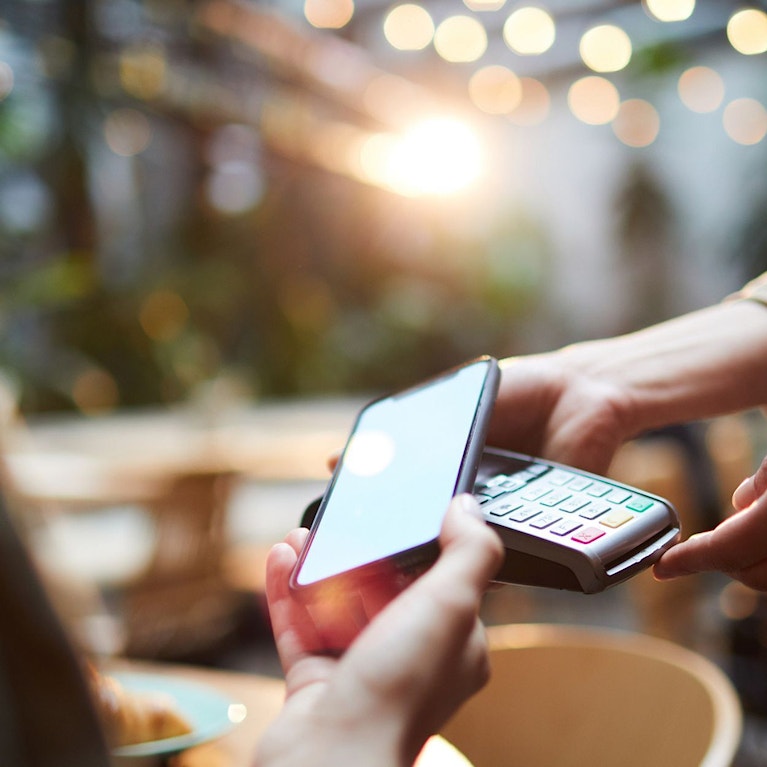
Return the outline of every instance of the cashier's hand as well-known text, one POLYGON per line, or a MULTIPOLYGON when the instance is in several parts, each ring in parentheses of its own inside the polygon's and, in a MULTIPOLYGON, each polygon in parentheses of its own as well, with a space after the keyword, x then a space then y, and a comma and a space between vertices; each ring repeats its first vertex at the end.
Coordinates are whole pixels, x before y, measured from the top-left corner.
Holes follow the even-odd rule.
POLYGON ((687 540, 668 550, 655 565, 654 574, 660 581, 683 575, 709 571, 720 571, 750 587, 762 591, 767 591, 767 458, 765 458, 756 473, 742 482, 733 495, 732 501, 735 513, 712 530, 692 536, 687 540))
POLYGON ((429 570, 380 609, 339 658, 328 655, 322 649, 328 645, 305 606, 292 597, 287 584, 306 532, 296 530, 272 549, 267 564, 267 596, 276 643, 286 677, 287 693, 283 710, 262 739, 256 764, 262 767, 322 767, 326 765, 411 765, 428 737, 435 733, 461 704, 485 684, 489 672, 485 635, 478 614, 482 594, 501 563, 502 549, 499 539, 483 522, 475 499, 465 494, 454 499, 446 515, 440 538, 441 555, 429 570))
POLYGON ((488 436, 488 444, 556 461, 600 474, 605 474, 618 447, 632 435, 626 418, 629 408, 622 392, 583 363, 579 350, 565 348, 551 353, 509 358, 501 362, 502 377, 488 436))

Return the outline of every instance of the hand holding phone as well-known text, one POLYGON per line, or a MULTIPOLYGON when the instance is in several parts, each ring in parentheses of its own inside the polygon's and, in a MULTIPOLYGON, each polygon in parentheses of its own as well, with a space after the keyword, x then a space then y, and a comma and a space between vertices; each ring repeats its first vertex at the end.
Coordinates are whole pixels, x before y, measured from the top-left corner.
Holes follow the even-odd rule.
POLYGON ((452 496, 472 490, 500 377, 496 359, 484 356, 409 389, 371 402, 360 412, 323 499, 290 581, 293 591, 309 599, 321 592, 328 596, 337 587, 346 593, 374 580, 408 580, 429 565, 438 556, 438 535, 452 496))

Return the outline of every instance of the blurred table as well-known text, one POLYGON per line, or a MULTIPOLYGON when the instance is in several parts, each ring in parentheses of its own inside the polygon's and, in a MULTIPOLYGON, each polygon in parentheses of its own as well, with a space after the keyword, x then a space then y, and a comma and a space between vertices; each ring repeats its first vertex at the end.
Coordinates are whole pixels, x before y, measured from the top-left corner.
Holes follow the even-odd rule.
POLYGON ((342 447, 362 400, 329 398, 313 400, 287 400, 210 411, 190 406, 171 408, 126 410, 98 418, 67 414, 29 419, 22 431, 6 441, 5 449, 11 476, 21 492, 30 497, 99 502, 112 498, 144 498, 175 476, 189 473, 232 472, 263 480, 327 478, 327 457, 342 447))
MULTIPOLYGON (((167 767, 252 767, 260 737, 280 711, 284 697, 284 684, 282 680, 265 676, 191 666, 130 661, 117 661, 107 666, 106 671, 113 670, 164 675, 180 680, 208 686, 229 699, 246 707, 247 715, 243 721, 221 737, 211 742, 191 748, 166 760, 167 767)), ((470 762, 456 749, 441 737, 433 737, 426 745, 414 767, 471 767, 470 762)), ((125 760, 125 767, 129 767, 131 761, 125 760)))
MULTIPOLYGON (((360 403, 346 399, 284 401, 216 409, 190 405, 172 408, 127 410, 97 418, 69 414, 29 419, 3 440, 7 470, 6 492, 15 497, 35 552, 56 580, 74 579, 118 595, 119 619, 124 625, 124 651, 139 657, 172 659, 187 657, 216 645, 235 630, 243 597, 229 581, 224 560, 231 544, 226 531, 234 488, 247 479, 252 482, 328 478, 327 457, 342 446, 360 403), (97 535, 82 535, 90 527, 97 535)), ((93 606, 75 604, 70 613, 92 612, 93 606)))

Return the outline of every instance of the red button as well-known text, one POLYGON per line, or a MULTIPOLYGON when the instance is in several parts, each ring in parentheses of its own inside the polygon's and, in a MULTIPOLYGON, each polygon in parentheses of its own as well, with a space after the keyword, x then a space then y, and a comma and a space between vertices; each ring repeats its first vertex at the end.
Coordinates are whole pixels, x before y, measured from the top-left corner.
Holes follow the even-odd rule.
POLYGON ((572 537, 574 541, 586 544, 594 541, 603 536, 606 532, 594 527, 588 527, 581 530, 572 537))

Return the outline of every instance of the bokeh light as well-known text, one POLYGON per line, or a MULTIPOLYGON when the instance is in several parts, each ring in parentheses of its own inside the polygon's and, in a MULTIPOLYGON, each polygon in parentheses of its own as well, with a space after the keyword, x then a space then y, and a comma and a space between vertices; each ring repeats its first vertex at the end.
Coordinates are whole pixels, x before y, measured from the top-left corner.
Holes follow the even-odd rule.
POLYGON ((737 143, 748 146, 757 144, 763 140, 767 134, 767 109, 758 101, 751 98, 740 98, 732 101, 725 108, 723 115, 723 123, 725 131, 730 138, 737 143))
POLYGON ((607 124, 613 120, 617 114, 620 106, 620 95, 615 85, 605 78, 598 76, 586 76, 573 83, 569 89, 567 98, 569 107, 574 116, 586 124, 593 125, 607 124))
POLYGON ((658 135, 660 127, 660 119, 657 111, 653 105, 642 99, 628 99, 621 104, 612 124, 613 130, 618 139, 627 146, 639 148, 648 146, 654 142, 658 135))
POLYGON ((522 87, 516 74, 507 68, 499 65, 494 65, 482 68, 476 71, 469 81, 469 95, 473 103, 481 110, 489 114, 507 114, 511 112, 520 104, 522 97, 522 87))
POLYGON ((556 39, 556 29, 554 21, 550 14, 542 8, 534 7, 523 7, 514 11, 505 21, 503 29, 503 37, 508 47, 513 51, 521 55, 539 55, 550 49, 556 39))
POLYGON ((262 176, 258 169, 246 163, 241 162, 221 163, 208 176, 205 187, 205 193, 208 201, 213 208, 224 214, 233 215, 241 214, 253 209, 262 198, 265 192, 265 184, 262 176))
POLYGON ((725 91, 724 82, 721 76, 713 69, 703 66, 694 66, 683 72, 678 81, 678 93, 683 104, 692 111, 699 113, 706 113, 714 111, 719 108, 723 100, 725 91))
POLYGON ((673 22, 686 20, 691 16, 695 8, 695 0, 644 0, 644 4, 647 10, 655 19, 665 22, 673 22))
POLYGON ((550 113, 551 97, 547 88, 541 81, 530 77, 523 77, 519 80, 521 88, 522 96, 519 104, 509 116, 511 121, 517 125, 529 127, 541 124, 550 113))
POLYGON ((305 0, 304 7, 304 15, 307 21, 314 27, 324 29, 341 29, 352 19, 355 9, 353 0, 305 0))
POLYGON ((71 393, 74 403, 81 412, 87 415, 96 415, 113 410, 119 403, 119 393, 117 385, 113 377, 103 369, 93 367, 85 370, 77 376, 73 384, 71 393))
POLYGON ((506 0, 464 0, 464 5, 470 10, 477 12, 487 12, 500 10, 505 4, 506 0))
POLYGON ((0 101, 7 97, 12 91, 14 83, 14 76, 12 68, 7 62, 0 60, 0 101))
POLYGON ((434 35, 434 24, 431 16, 427 10, 420 5, 408 3, 393 7, 386 16, 383 27, 385 36, 390 45, 396 49, 404 51, 411 50, 422 50, 430 44, 434 35))
POLYGON ((132 108, 126 107, 116 109, 107 116, 104 122, 104 135, 106 143, 115 154, 126 157, 130 157, 139 154, 149 146, 152 136, 151 126, 146 116, 141 112, 132 108))
POLYGON ((730 43, 737 51, 745 55, 756 55, 767 51, 767 13, 759 9, 753 8, 747 8, 734 13, 729 20, 727 26, 727 36, 730 43))
POLYGON ((632 51, 632 45, 629 37, 623 29, 614 25, 604 24, 592 28, 583 35, 580 41, 579 49, 582 60, 593 71, 602 73, 616 72, 625 68, 631 59, 632 51))
POLYGON ((148 295, 141 305, 139 313, 139 322, 147 336, 156 341, 169 341, 177 337, 181 332, 189 319, 189 311, 185 302, 175 291, 159 289, 148 295))
POLYGON ((477 61, 484 53, 487 47, 487 35, 484 27, 476 18, 460 15, 456 15, 446 19, 437 27, 434 37, 434 45, 438 54, 447 61, 456 63, 477 61))
POLYGON ((127 47, 121 54, 119 60, 119 76, 121 85, 126 92, 138 98, 148 100, 154 99, 162 95, 166 87, 167 73, 167 64, 165 51, 163 47, 157 44, 142 44, 127 47))

